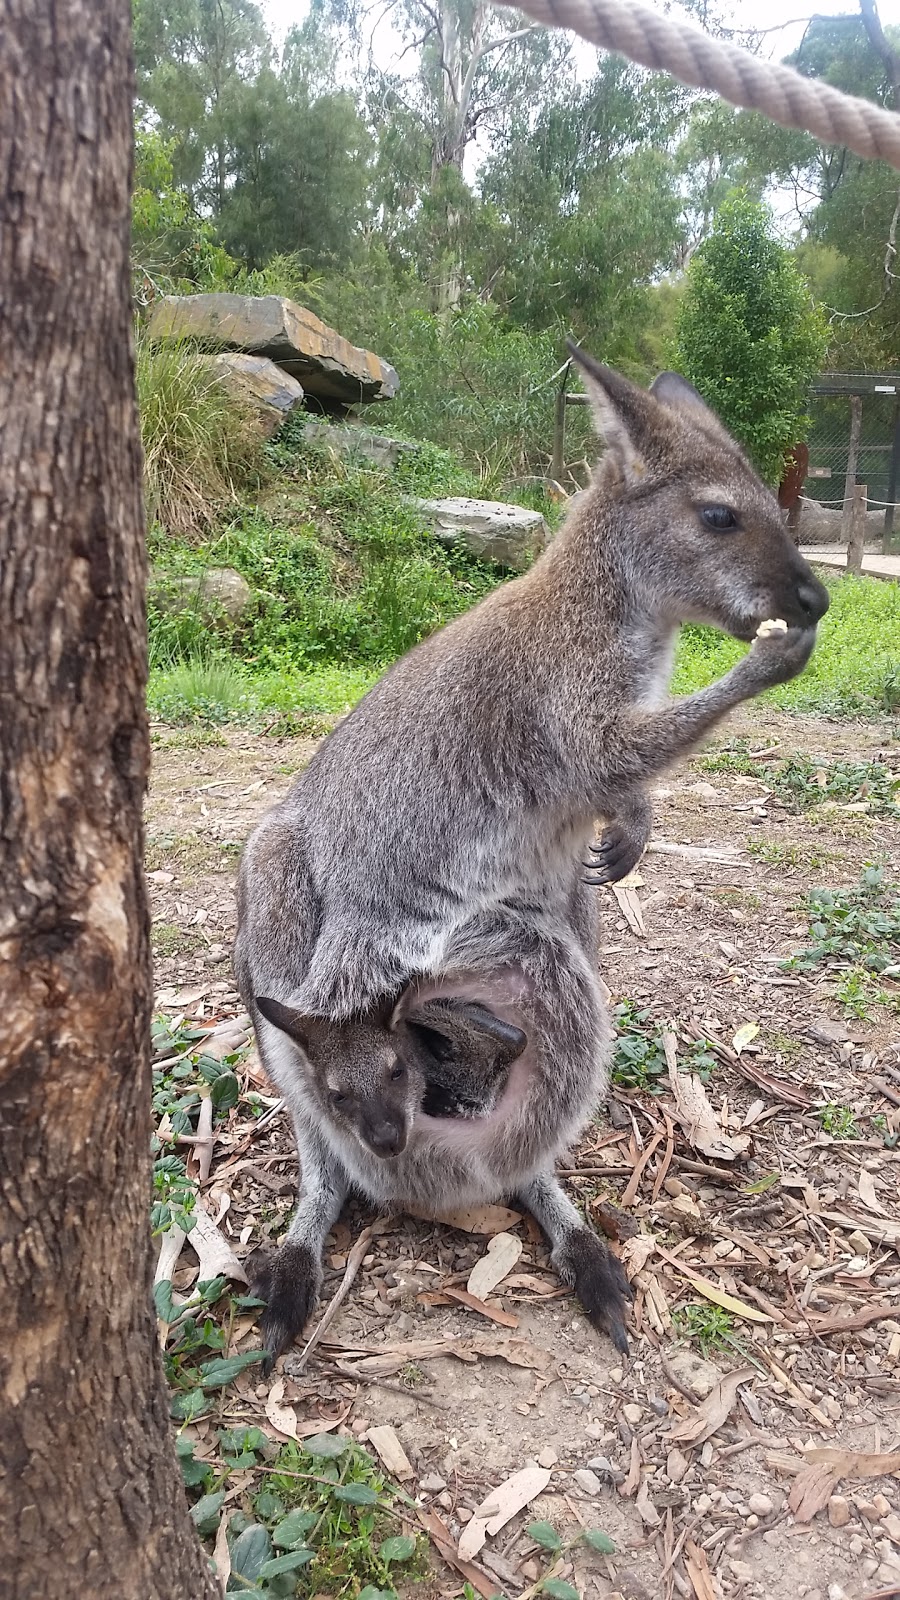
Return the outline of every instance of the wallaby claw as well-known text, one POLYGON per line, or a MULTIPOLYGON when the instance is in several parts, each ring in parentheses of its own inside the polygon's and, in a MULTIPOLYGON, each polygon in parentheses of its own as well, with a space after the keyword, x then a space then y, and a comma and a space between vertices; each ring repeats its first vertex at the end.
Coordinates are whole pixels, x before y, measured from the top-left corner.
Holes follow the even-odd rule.
POLYGON ((597 859, 583 863, 594 875, 592 882, 596 886, 620 881, 632 871, 640 859, 643 852, 645 841, 634 837, 617 826, 613 825, 605 829, 599 842, 592 842, 589 846, 590 854, 597 859))
POLYGON ((274 1251, 256 1250, 246 1263, 252 1294, 267 1303, 259 1324, 266 1353, 262 1365, 263 1376, 270 1373, 275 1360, 300 1334, 311 1316, 319 1294, 321 1270, 313 1252, 305 1245, 288 1242, 274 1251))

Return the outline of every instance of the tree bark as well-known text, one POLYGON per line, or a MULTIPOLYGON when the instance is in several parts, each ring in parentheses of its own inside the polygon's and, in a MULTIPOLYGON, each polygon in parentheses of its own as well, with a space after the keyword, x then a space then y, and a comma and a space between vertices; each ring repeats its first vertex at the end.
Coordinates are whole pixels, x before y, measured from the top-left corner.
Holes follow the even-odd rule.
POLYGON ((134 395, 128 265, 132 87, 129 0, 0 0, 0 842, 0 1476, 0 1561, 4 1590, 22 1600, 207 1600, 218 1592, 192 1530, 172 1448, 166 1391, 156 1349, 148 1224, 150 1107, 148 914, 141 868, 141 809, 146 777, 144 563, 139 444, 134 395))

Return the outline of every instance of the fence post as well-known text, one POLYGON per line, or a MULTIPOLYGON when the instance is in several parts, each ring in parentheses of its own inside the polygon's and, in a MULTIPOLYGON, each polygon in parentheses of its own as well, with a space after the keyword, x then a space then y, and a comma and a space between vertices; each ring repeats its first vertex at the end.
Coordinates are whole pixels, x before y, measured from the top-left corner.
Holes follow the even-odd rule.
POLYGON ((555 406, 551 476, 558 484, 562 485, 565 462, 566 390, 568 372, 567 368, 560 388, 556 395, 555 406))
POLYGON ((867 525, 867 485, 854 484, 852 504, 851 526, 846 565, 846 571, 858 574, 862 572, 864 546, 867 525))
POLYGON ((862 413, 862 396, 855 394, 850 396, 851 418, 847 467, 844 494, 842 522, 842 541, 849 546, 851 538, 854 500, 854 490, 859 453, 862 413))
POLYGON ((893 434, 886 501, 883 535, 883 552, 890 555, 893 546, 894 506, 900 481, 900 400, 895 401, 893 423, 893 434))

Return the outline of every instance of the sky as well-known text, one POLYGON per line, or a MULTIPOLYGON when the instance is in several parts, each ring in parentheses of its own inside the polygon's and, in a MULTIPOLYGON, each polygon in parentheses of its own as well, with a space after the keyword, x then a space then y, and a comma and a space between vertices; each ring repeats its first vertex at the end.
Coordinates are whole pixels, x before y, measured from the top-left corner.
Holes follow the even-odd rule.
MULTIPOLYGON (((814 12, 819 15, 839 14, 857 10, 852 0, 818 0, 812 5, 803 0, 732 0, 730 9, 733 25, 737 27, 772 28, 778 30, 768 35, 768 47, 764 51, 777 59, 789 54, 799 43, 807 17, 814 12), (794 22, 795 17, 802 19, 799 23, 794 22)), ((276 41, 281 43, 293 23, 301 21, 307 10, 307 0, 261 0, 262 8, 276 41)), ((879 0, 878 10, 883 24, 900 24, 900 0, 879 0)), ((388 59, 381 63, 389 66, 389 54, 392 47, 392 31, 386 25, 383 34, 388 59)), ((593 48, 586 45, 585 50, 589 51, 593 48)))

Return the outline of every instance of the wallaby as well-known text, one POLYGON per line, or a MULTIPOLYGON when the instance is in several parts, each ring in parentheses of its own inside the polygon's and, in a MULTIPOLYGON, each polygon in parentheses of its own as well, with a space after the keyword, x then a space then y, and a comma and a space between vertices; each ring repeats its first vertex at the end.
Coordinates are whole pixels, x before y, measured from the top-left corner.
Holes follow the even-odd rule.
POLYGON ((458 947, 459 956, 485 957, 485 971, 468 970, 408 985, 396 1004, 365 1018, 339 1022, 303 1014, 267 996, 254 996, 248 973, 239 967, 241 986, 253 1011, 263 1062, 286 1099, 294 1120, 302 1176, 299 1204, 285 1240, 274 1254, 257 1252, 249 1264, 256 1290, 267 1302, 261 1330, 271 1360, 302 1329, 320 1292, 322 1246, 351 1188, 385 1210, 425 1209, 435 1213, 508 1197, 531 1211, 551 1241, 553 1267, 576 1292, 594 1326, 607 1331, 618 1349, 628 1351, 623 1315, 630 1291, 620 1265, 569 1202, 554 1175, 555 1162, 591 1116, 603 1089, 609 1030, 595 976, 596 896, 580 882, 573 889, 573 915, 555 939, 522 923, 516 931, 482 918, 458 947))
MULTIPOLYGON (((606 819, 590 881, 615 882, 634 867, 650 837, 651 811, 645 787, 741 702, 802 671, 829 597, 787 536, 777 502, 696 390, 675 374, 662 374, 646 392, 574 348, 607 448, 590 489, 530 572, 502 587, 398 661, 323 743, 282 802, 265 817, 248 841, 239 873, 236 967, 243 997, 254 1013, 264 1058, 286 1097, 292 1073, 300 1083, 297 1048, 253 1007, 257 996, 277 1000, 300 1016, 371 1025, 388 1003, 425 982, 472 974, 489 990, 500 970, 525 976, 518 1009, 532 1067, 519 1085, 533 1138, 535 1184, 553 1183, 548 1155, 564 1147, 602 1094, 609 1030, 585 936, 580 874, 598 814, 606 819), (687 620, 712 623, 753 646, 719 682, 669 704, 665 701, 677 628, 687 620), (755 638, 766 619, 783 619, 786 630, 755 638)), ((526 1170, 513 1147, 522 1134, 521 1118, 504 1112, 509 1086, 485 1121, 491 1132, 478 1198, 499 1195, 509 1172, 526 1170)), ((324 1141, 325 1184, 330 1183, 328 1130, 292 1101, 303 1158, 312 1162, 303 1139, 324 1141)), ((606 1285, 606 1326, 623 1341, 621 1287, 606 1285)), ((479 1120, 441 1118, 443 1141, 471 1139, 479 1120)), ((540 1196, 522 1195, 542 1222, 540 1196)), ((479 999, 465 982, 456 994, 479 999)))

